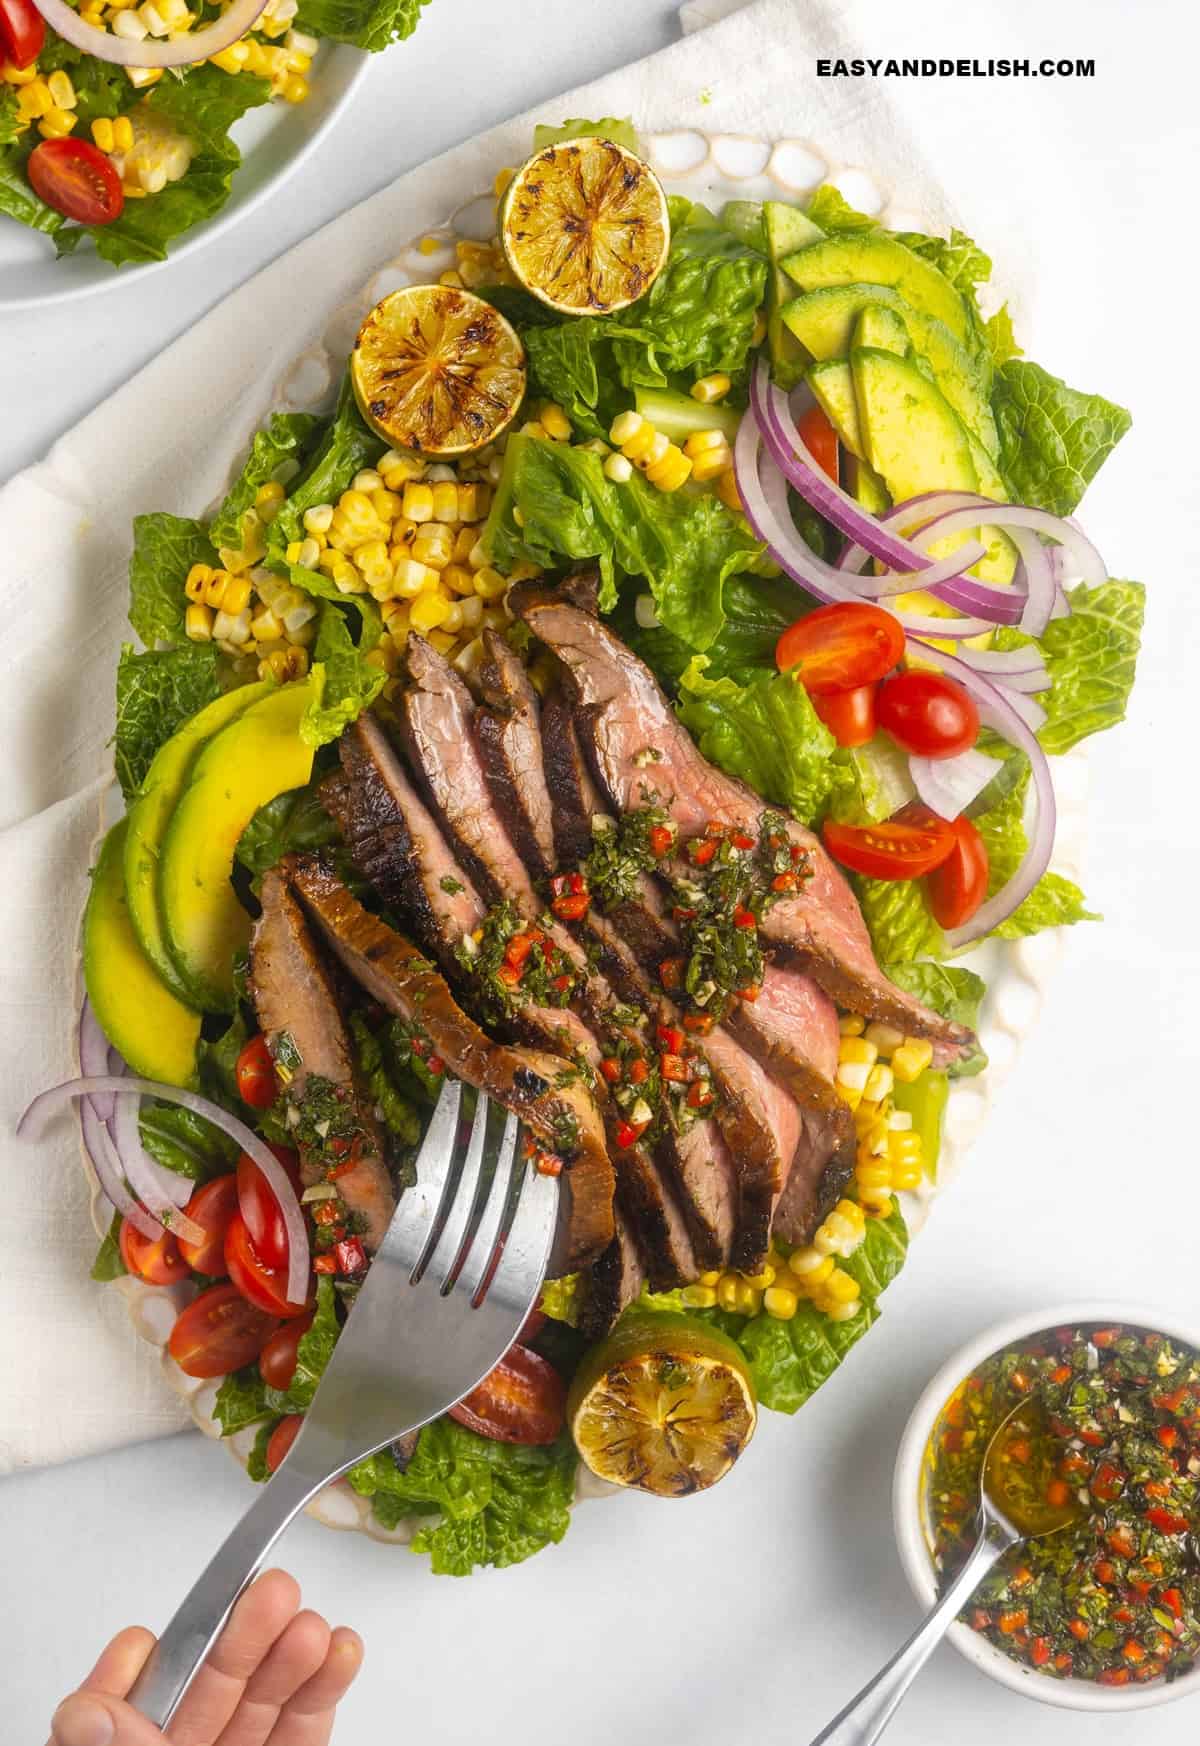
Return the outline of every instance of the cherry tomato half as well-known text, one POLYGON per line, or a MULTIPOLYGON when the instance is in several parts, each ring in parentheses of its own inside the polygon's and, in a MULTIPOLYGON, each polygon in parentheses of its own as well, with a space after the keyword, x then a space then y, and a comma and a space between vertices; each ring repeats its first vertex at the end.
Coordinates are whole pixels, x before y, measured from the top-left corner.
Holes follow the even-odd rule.
POLYGON ((245 1219, 240 1212, 233 1215, 227 1230, 224 1247, 224 1258, 231 1282, 248 1302, 274 1317, 283 1318, 300 1317, 312 1306, 307 1302, 291 1303, 286 1296, 287 1278, 285 1269, 270 1267, 261 1259, 252 1242, 245 1219))
POLYGON ((989 862, 984 839, 970 819, 959 817, 951 823, 955 841, 950 855, 928 875, 927 890, 930 906, 935 919, 943 929, 952 929, 964 925, 978 910, 987 893, 989 878, 989 862))
POLYGON ((241 1050, 237 1059, 235 1073, 238 1092, 243 1101, 254 1109, 267 1109, 273 1104, 278 1093, 278 1087, 273 1060, 265 1035, 259 1033, 250 1039, 241 1050))
POLYGON ((177 1318, 168 1341, 169 1354, 186 1374, 200 1379, 226 1375, 253 1361, 279 1326, 279 1321, 247 1301, 233 1284, 222 1283, 205 1290, 177 1318))
POLYGON ((303 1415, 296 1414, 283 1418, 270 1435, 265 1454, 266 1465, 269 1473, 273 1474, 287 1455, 303 1423, 303 1415))
POLYGON ((193 1193, 184 1210, 187 1216, 204 1230, 204 1242, 195 1244, 180 1240, 179 1245, 180 1252, 189 1267, 213 1278, 223 1277, 226 1273, 223 1250, 228 1224, 238 1209, 236 1176, 230 1172, 211 1181, 193 1193))
MULTIPOLYGON (((288 1237, 283 1215, 275 1196, 258 1166, 247 1154, 241 1153, 237 1161, 236 1176, 238 1207, 258 1254, 268 1267, 286 1269, 288 1256, 288 1237)), ((286 1171, 298 1196, 300 1192, 299 1164, 296 1154, 284 1147, 272 1145, 271 1150, 286 1171)))
POLYGON ((869 877, 886 880, 914 879, 930 872, 949 856, 955 845, 954 833, 948 823, 929 815, 927 823, 913 824, 896 818, 865 826, 855 826, 827 820, 822 828, 825 844, 834 859, 854 871, 869 877))
POLYGON ((876 726, 875 711, 876 685, 863 685, 852 690, 813 697, 813 703, 817 716, 833 734, 839 746, 849 748, 865 745, 873 738, 876 726))
POLYGON ((977 707, 964 687, 941 674, 925 671, 910 671, 898 675, 881 686, 876 702, 877 724, 908 752, 936 759, 952 757, 974 746, 980 725, 977 707))
POLYGON ((119 1246, 122 1259, 128 1272, 152 1285, 163 1285, 175 1283, 187 1277, 189 1265, 181 1255, 175 1234, 164 1230, 157 1239, 146 1238, 128 1219, 123 1219, 120 1227, 119 1246))
POLYGON ((819 405, 814 404, 800 419, 797 428, 800 436, 818 467, 837 485, 839 478, 839 452, 837 435, 828 417, 819 405))
POLYGON ((35 192, 47 204, 70 219, 86 224, 104 225, 115 221, 122 214, 125 198, 120 178, 112 160, 87 140, 67 137, 45 140, 31 152, 26 168, 28 179, 35 192))
POLYGON ((312 1325, 313 1315, 289 1321, 270 1339, 259 1355, 259 1370, 266 1385, 285 1392, 292 1382, 296 1368, 298 1344, 312 1325))
POLYGON ((895 666, 904 652, 905 634, 897 619, 879 607, 865 603, 841 602, 818 608, 788 628, 777 641, 776 662, 781 671, 799 668, 798 677, 812 696, 852 690, 879 680, 895 666))
POLYGON ((565 1422, 566 1384, 558 1372, 543 1357, 515 1343, 488 1376, 450 1412, 449 1416, 481 1436, 507 1443, 537 1445, 554 1442, 565 1422))
POLYGON ((44 46, 45 38, 45 23, 40 11, 33 5, 32 0, 0 0, 0 59, 6 59, 18 69, 27 68, 34 62, 44 46))

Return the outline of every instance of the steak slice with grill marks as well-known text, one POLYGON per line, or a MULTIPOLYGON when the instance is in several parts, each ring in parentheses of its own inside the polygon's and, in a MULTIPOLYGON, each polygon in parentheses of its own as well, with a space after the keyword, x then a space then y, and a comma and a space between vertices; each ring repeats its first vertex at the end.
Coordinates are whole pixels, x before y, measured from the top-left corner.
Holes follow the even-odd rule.
MULTIPOLYGON (((696 834, 713 821, 757 833, 764 808, 761 798, 745 785, 713 768, 702 756, 648 668, 591 613, 532 591, 517 597, 524 617, 537 637, 561 659, 570 675, 583 744, 602 787, 619 810, 636 809, 652 759, 654 786, 684 837, 696 834)), ((764 939, 797 956, 821 986, 841 1006, 933 1040, 939 1061, 953 1061, 974 1041, 970 1030, 944 1019, 890 982, 875 963, 865 924, 849 886, 815 835, 793 820, 787 820, 787 834, 804 852, 809 873, 796 897, 779 900, 764 917, 764 939)))
POLYGON ((542 706, 542 747, 544 775, 552 806, 557 865, 566 869, 586 860, 592 845, 592 816, 607 809, 586 763, 576 727, 571 701, 561 688, 556 688, 542 706))
POLYGON ((475 740, 492 796, 515 848, 535 878, 546 880, 555 870, 557 861, 551 801, 542 766, 539 700, 522 661, 501 635, 490 627, 483 632, 484 658, 472 678, 481 700, 474 717, 475 740))
MULTIPOLYGON (((360 1155, 352 1167, 339 1175, 337 1187, 347 1206, 364 1220, 363 1242, 372 1251, 384 1238, 397 1200, 385 1158, 384 1140, 370 1102, 357 1083, 353 1050, 337 1000, 333 979, 283 873, 277 867, 264 874, 261 891, 262 912, 254 927, 251 944, 250 994, 273 1057, 279 1058, 284 1038, 292 1045, 283 1052, 289 1064, 297 1056, 285 1094, 290 1104, 299 1106, 312 1077, 332 1083, 352 1106, 362 1140, 360 1155)), ((302 1179, 307 1187, 324 1178, 325 1160, 301 1158, 302 1179)))
POLYGON ((580 1331, 593 1340, 606 1334, 623 1309, 636 1299, 646 1280, 634 1238, 627 1220, 618 1207, 615 1215, 616 1233, 612 1242, 590 1270, 587 1291, 580 1320, 580 1331))
POLYGON ((589 1091, 577 1073, 563 1073, 568 1064, 560 1055, 493 1042, 456 1003, 444 979, 415 947, 376 916, 371 915, 318 856, 290 857, 281 865, 310 917, 351 977, 377 1002, 425 1034, 450 1071, 519 1116, 541 1145, 563 1157, 569 1197, 565 1266, 583 1266, 596 1259, 613 1240, 613 1172, 605 1144, 602 1123, 589 1091))

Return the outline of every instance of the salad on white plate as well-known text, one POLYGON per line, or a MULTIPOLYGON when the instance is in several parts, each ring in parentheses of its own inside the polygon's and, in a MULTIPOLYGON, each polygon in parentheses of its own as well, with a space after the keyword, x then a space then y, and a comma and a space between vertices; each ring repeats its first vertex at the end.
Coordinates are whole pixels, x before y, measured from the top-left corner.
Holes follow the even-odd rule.
POLYGON ((438 283, 393 291, 362 321, 336 408, 273 416, 212 515, 138 517, 130 573, 134 633, 118 665, 115 764, 128 809, 101 845, 84 930, 83 1077, 38 1099, 24 1125, 77 1100, 88 1154, 113 1213, 95 1277, 129 1274, 174 1296, 169 1354, 188 1377, 218 1381, 214 1417, 262 1480, 285 1455, 399 1193, 443 1074, 456 1073, 523 1115, 529 1166, 563 1179, 560 1259, 535 1316, 489 1380, 409 1445, 361 1464, 348 1484, 442 1573, 517 1562, 565 1533, 578 1469, 661 1496, 689 1495, 724 1476, 750 1440, 760 1406, 794 1414, 870 1326, 907 1250, 906 1205, 937 1174, 943 1115, 956 1079, 980 1072, 978 946, 1093 920, 1080 887, 1053 869, 1056 757, 1122 718, 1137 659, 1143 590, 1112 577, 1073 514, 1129 415, 1023 359, 1004 309, 985 320, 976 297, 991 264, 968 237, 889 232, 825 185, 801 205, 734 201, 717 213, 662 190, 626 121, 539 129, 528 163, 497 175, 496 239, 465 243, 438 283))

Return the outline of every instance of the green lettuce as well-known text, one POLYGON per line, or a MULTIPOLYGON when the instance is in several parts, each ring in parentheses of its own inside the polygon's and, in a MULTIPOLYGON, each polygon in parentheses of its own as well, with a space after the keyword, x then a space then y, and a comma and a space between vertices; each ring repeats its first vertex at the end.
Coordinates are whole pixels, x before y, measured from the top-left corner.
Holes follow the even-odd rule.
POLYGON ((336 410, 312 449, 300 474, 290 485, 286 499, 270 529, 269 547, 281 559, 287 544, 304 538, 303 515, 307 509, 326 503, 335 503, 359 470, 374 465, 387 447, 362 420, 348 375, 343 379, 336 410))
POLYGON ((877 221, 851 207, 837 188, 831 184, 824 184, 816 190, 806 208, 807 216, 822 230, 830 234, 846 231, 853 231, 879 228, 877 221))
POLYGON ((713 494, 661 493, 636 473, 626 484, 616 484, 605 477, 598 454, 516 432, 508 440, 503 473, 483 536, 494 563, 505 572, 522 559, 553 568, 563 560, 598 559, 602 580, 601 607, 608 611, 616 603, 618 575, 640 576, 647 582, 663 625, 695 650, 705 650, 720 632, 724 619, 721 600, 725 577, 750 565, 762 550, 713 494), (513 511, 519 510, 523 520, 518 526, 513 511))
POLYGON ((55 236, 62 231, 66 222, 63 216, 45 203, 34 193, 26 178, 25 167, 30 147, 23 140, 0 148, 0 213, 46 235, 55 236))
POLYGON ((205 1118, 177 1105, 143 1102, 139 1118, 139 1131, 144 1148, 160 1165, 196 1182, 203 1183, 232 1169, 238 1156, 238 1145, 205 1118))
MULTIPOLYGON (((1086 909, 1084 895, 1078 886, 1064 876, 1052 871, 1045 873, 1019 907, 993 931, 991 937, 1014 939, 1053 927, 1102 919, 1086 909)), ((1022 777, 998 805, 973 820, 983 837, 989 860, 989 897, 1002 887, 1014 873, 1029 845, 1022 815, 1030 774, 1027 763, 1022 777)))
POLYGON ((581 1305, 581 1294, 586 1286, 585 1276, 579 1273, 573 1273, 557 1279, 547 1279, 543 1286, 538 1306, 547 1317, 573 1326, 577 1326, 581 1305))
POLYGON ((213 1417, 220 1424, 222 1437, 232 1436, 249 1426, 269 1418, 272 1422, 268 1429, 268 1437, 277 1417, 267 1403, 265 1387, 257 1365, 253 1364, 226 1376, 218 1389, 213 1409, 213 1417))
POLYGON ((191 645, 170 650, 136 653, 129 643, 121 649, 116 684, 115 771, 127 802, 136 793, 157 750, 186 720, 218 696, 217 651, 210 645, 191 645))
POLYGON ((466 1575, 479 1566, 508 1567, 562 1539, 569 1524, 577 1456, 567 1433, 546 1447, 511 1445, 483 1438, 444 1417, 423 1428, 413 1458, 402 1472, 388 1449, 353 1468, 348 1477, 355 1490, 372 1499, 374 1514, 389 1529, 412 1516, 431 1517, 418 1530, 412 1543, 414 1552, 429 1554, 434 1574, 466 1575))
POLYGON ((247 1462, 247 1472, 250 1479, 258 1483, 265 1482, 270 1476, 267 1461, 267 1447, 278 1421, 272 1420, 261 1426, 247 1462))
MULTIPOLYGON (((923 961, 884 964, 884 973, 898 986, 913 995, 944 1018, 977 1032, 981 1005, 987 989, 983 978, 968 969, 923 961)), ((987 1066, 987 1055, 977 1041, 973 1052, 950 1067, 949 1077, 965 1077, 977 1075, 987 1066)))
POLYGON ((970 237, 957 229, 952 229, 949 239, 913 232, 896 232, 896 239, 937 268, 955 287, 969 304, 973 304, 977 286, 990 278, 992 263, 990 257, 974 243, 970 237))
POLYGON ((992 365, 996 368, 1012 359, 1023 356, 1023 350, 1017 342, 1007 304, 1005 304, 984 323, 984 338, 992 365))
POLYGON ((285 462, 297 463, 302 456, 314 429, 320 422, 314 415, 302 413, 277 413, 272 417, 268 426, 255 434, 246 462, 210 524, 209 537, 214 546, 241 549, 241 516, 253 505, 258 490, 274 478, 285 462))
POLYGON ((549 399, 560 405, 581 435, 607 439, 609 427, 625 401, 612 357, 612 342, 603 319, 583 317, 572 321, 530 327, 523 335, 530 371, 530 390, 533 395, 549 399))
POLYGON ((194 563, 218 567, 220 561, 202 522, 159 512, 133 518, 134 546, 129 565, 130 594, 129 621, 144 644, 152 650, 157 642, 171 645, 184 643, 184 616, 187 603, 184 588, 186 577, 194 563))
POLYGON ((18 140, 24 130, 22 115, 16 100, 16 87, 4 84, 0 89, 0 146, 9 146, 18 140))
POLYGON ((283 1415, 307 1412, 334 1350, 340 1330, 335 1289, 329 1275, 321 1275, 317 1282, 317 1301, 313 1321, 298 1343, 296 1368, 286 1390, 265 1387, 265 1403, 270 1411, 283 1415))
POLYGON ((320 37, 347 43, 375 53, 410 36, 417 27, 421 10, 428 0, 302 0, 295 21, 297 28, 320 37))
POLYGON ((290 852, 312 852, 329 846, 340 839, 340 831, 311 787, 285 792, 258 809, 243 833, 236 850, 237 860, 258 878, 290 852))
POLYGON ((115 1211, 109 1229, 102 1240, 89 1276, 95 1281, 104 1283, 125 1275, 128 1271, 120 1254, 119 1239, 122 1217, 115 1211))
POLYGON ((366 650, 352 640, 344 614, 330 602, 322 605, 313 656, 312 678, 315 694, 307 706, 300 725, 300 735, 305 744, 316 747, 338 739, 346 727, 371 705, 382 689, 387 677, 382 668, 368 664, 365 658, 366 650))
MULTIPOLYGON (((739 571, 727 577, 722 596, 724 622, 716 639, 706 648, 706 675, 711 681, 726 676, 741 678, 750 667, 775 671, 775 647, 782 632, 800 616, 810 600, 785 577, 757 577, 739 571)), ((637 622, 634 600, 628 590, 616 606, 613 623, 624 641, 645 661, 668 691, 674 693, 695 652, 691 645, 660 624, 645 628, 637 622)))
POLYGON ((539 124, 534 127, 533 152, 540 151, 551 145, 571 139, 596 136, 608 139, 636 154, 640 154, 642 150, 634 123, 630 118, 605 117, 595 121, 577 118, 569 119, 558 125, 539 124))
MULTIPOLYGON (((1070 615, 1052 621, 1039 640, 1053 685, 1037 699, 1046 710, 1046 720, 1038 730, 1038 739, 1049 754, 1062 754, 1087 737, 1123 721, 1134 679, 1144 617, 1145 588, 1137 582, 1111 579, 1092 588, 1082 583, 1069 592, 1070 615)), ((1001 627, 996 634, 996 647, 1011 650, 1031 641, 1012 627, 1001 627)))
POLYGON ((350 1014, 349 1021, 360 1075, 387 1130, 400 1145, 411 1149, 419 1143, 423 1129, 423 1123, 415 1107, 398 1089, 390 1072, 383 1042, 371 1029, 364 1015, 357 1011, 350 1014))
POLYGON ((1075 391, 1037 365, 1020 358, 1011 358, 998 369, 992 402, 1001 443, 1001 466, 1015 499, 1064 517, 1076 508, 1093 476, 1131 426, 1130 413, 1100 396, 1075 391))
POLYGON ((766 668, 748 669, 737 675, 711 679, 706 674, 707 658, 696 656, 680 679, 678 713, 705 757, 726 772, 742 779, 768 800, 789 808, 803 823, 814 824, 825 814, 834 790, 847 779, 844 765, 834 761, 836 742, 831 732, 820 722, 807 691, 790 676, 766 668))
POLYGON ((941 957, 945 950, 944 936, 928 906, 923 882, 919 880, 877 880, 850 873, 849 878, 867 926, 876 958, 893 966, 926 956, 941 957))

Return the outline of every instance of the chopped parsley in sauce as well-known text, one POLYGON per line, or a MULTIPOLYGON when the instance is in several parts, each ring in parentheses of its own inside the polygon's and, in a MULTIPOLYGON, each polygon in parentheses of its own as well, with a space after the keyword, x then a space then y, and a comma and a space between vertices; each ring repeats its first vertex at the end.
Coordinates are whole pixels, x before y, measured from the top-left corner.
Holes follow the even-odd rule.
POLYGON ((554 919, 546 916, 540 924, 527 923, 514 902, 506 899, 490 907, 479 930, 459 943, 456 955, 472 980, 481 1009, 491 1019, 510 1016, 524 1006, 566 1007, 577 987, 577 978, 570 961, 549 935, 554 919))
POLYGON ((1118 1686, 1183 1675, 1200 1654, 1200 1358, 1160 1335, 1122 1326, 1051 1329, 987 1360, 949 1399, 931 1437, 927 1498, 936 1566, 948 1575, 961 1565, 973 1544, 980 1470, 992 1431, 1022 1398, 1038 1402, 1049 1445, 1028 1450, 1030 1471, 1043 1473, 1044 1502, 1054 1509, 1074 1503, 1082 1512, 1073 1524, 1011 1549, 984 1580, 961 1617, 1006 1653, 1052 1677, 1075 1677, 1118 1686))

